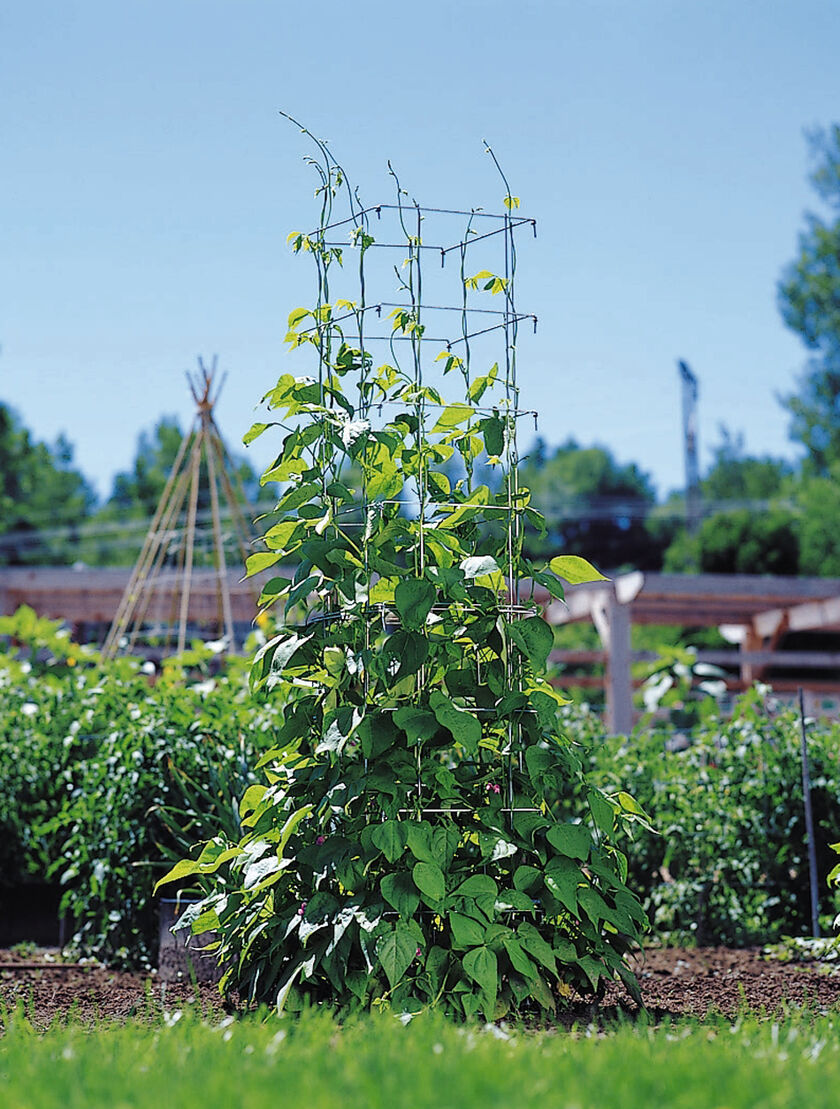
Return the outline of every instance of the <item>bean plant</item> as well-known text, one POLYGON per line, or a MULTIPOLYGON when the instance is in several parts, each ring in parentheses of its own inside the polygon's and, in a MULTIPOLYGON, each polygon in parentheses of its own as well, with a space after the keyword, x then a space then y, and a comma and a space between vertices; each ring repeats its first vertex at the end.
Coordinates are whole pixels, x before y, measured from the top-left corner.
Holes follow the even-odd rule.
POLYGON ((325 145, 318 143, 320 222, 315 233, 290 235, 291 248, 316 264, 318 301, 289 315, 288 346, 305 361, 306 374, 284 373, 265 399, 271 417, 250 429, 245 442, 269 432, 280 436, 279 453, 262 480, 285 485, 263 538, 268 551, 250 556, 248 574, 291 563, 294 574, 269 579, 260 602, 279 613, 283 629, 256 653, 251 671, 254 688, 284 705, 275 745, 258 764, 265 777, 241 798, 242 838, 214 836, 195 858, 178 863, 165 880, 201 881, 206 895, 187 920, 195 933, 217 930, 223 989, 236 989, 254 1000, 297 1009, 306 1003, 389 1006, 404 1012, 435 1005, 460 1019, 526 1010, 549 1012, 574 993, 597 994, 615 976, 638 992, 625 960, 646 921, 639 902, 625 884, 626 862, 613 837, 643 814, 629 795, 586 786, 576 746, 558 728, 557 709, 565 702, 545 674, 553 634, 532 597, 535 581, 560 598, 564 584, 602 576, 583 559, 560 556, 541 566, 522 557, 523 520, 542 525, 517 477, 516 428, 521 413, 516 375, 518 315, 513 300, 517 227, 530 228, 508 188, 503 213, 477 228, 473 211, 456 246, 431 245, 424 225, 430 215, 408 200, 395 175, 396 203, 364 210, 325 145), (439 339, 445 309, 430 306, 427 254, 454 255, 460 334, 439 339), (395 305, 371 301, 375 219, 391 217, 383 249, 402 243, 395 305), (491 238, 505 258, 496 270, 471 266, 472 251, 491 238), (476 334, 494 331, 502 346, 498 361, 478 366, 476 334), (572 818, 561 814, 563 796, 583 798, 572 818), (355 296, 339 295, 347 272, 355 274, 355 296), (350 215, 340 220, 335 207, 344 200, 350 215))

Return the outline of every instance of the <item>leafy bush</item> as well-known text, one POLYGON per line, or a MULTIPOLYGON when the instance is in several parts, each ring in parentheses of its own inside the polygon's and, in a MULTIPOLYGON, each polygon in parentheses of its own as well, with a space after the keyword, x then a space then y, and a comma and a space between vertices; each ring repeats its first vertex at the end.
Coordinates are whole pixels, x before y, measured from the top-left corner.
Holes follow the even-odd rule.
MULTIPOLYGON (((668 750, 671 735, 654 731, 639 732, 629 737, 600 737, 596 720, 576 710, 569 730, 587 740, 592 779, 606 790, 625 783, 648 814, 657 834, 635 828, 632 841, 623 845, 628 857, 628 882, 640 894, 658 935, 666 939, 742 945, 767 942, 786 934, 803 935, 810 930, 809 881, 801 773, 799 717, 790 711, 767 715, 761 694, 755 691, 741 699, 731 720, 710 718, 694 727, 686 750, 668 750)), ((832 867, 830 845, 840 821, 840 726, 823 724, 810 727, 809 751, 817 846, 821 914, 829 923, 834 915, 836 898, 825 882, 832 867)))
MULTIPOLYGON (((135 661, 121 660, 107 664, 85 657, 71 667, 31 639, 20 662, 17 648, 0 658, 0 888, 54 876, 66 887, 61 907, 76 927, 75 940, 84 951, 123 965, 148 965, 156 953, 157 913, 152 894, 154 882, 169 864, 220 824, 233 833, 239 829, 238 799, 253 780, 252 765, 272 741, 278 710, 251 695, 241 664, 210 681, 185 684, 183 659, 170 663, 153 689, 135 661)), ((186 661, 200 663, 200 650, 186 661)))

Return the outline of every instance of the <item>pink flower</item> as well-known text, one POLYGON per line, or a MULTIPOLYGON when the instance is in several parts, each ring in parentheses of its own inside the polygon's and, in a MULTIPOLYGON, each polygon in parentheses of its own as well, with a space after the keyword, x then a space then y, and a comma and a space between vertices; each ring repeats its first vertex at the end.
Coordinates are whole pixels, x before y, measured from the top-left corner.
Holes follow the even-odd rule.
POLYGON ((316 845, 320 845, 324 843, 326 839, 326 837, 322 835, 319 835, 316 839, 316 845))
POLYGON ((499 784, 494 783, 487 783, 486 787, 486 791, 498 794, 501 792, 499 784))
POLYGON ((302 917, 304 914, 307 902, 303 901, 297 911, 297 915, 302 917))

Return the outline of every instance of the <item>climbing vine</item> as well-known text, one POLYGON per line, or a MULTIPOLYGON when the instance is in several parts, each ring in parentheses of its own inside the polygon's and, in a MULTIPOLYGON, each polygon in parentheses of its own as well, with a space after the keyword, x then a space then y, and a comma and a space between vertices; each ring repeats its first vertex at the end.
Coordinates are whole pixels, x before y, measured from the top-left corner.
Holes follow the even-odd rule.
POLYGON ((526 221, 506 184, 505 211, 479 236, 475 211, 455 247, 428 244, 423 209, 408 200, 395 175, 396 203, 365 210, 325 146, 317 142, 321 216, 317 231, 290 235, 291 250, 315 261, 317 303, 289 314, 288 345, 309 372, 283 375, 265 399, 270 415, 245 436, 279 435, 279 452, 262 479, 285 487, 263 535, 267 550, 249 557, 247 572, 274 571, 262 589, 261 604, 277 613, 282 630, 259 649, 251 667, 254 690, 283 703, 283 724, 241 803, 243 837, 236 843, 217 836, 165 879, 199 881, 205 895, 189 918, 193 931, 218 930, 224 987, 279 1006, 298 1008, 308 1000, 416 1009, 433 1004, 460 1018, 530 1009, 550 1011, 574 992, 597 995, 605 979, 619 977, 636 992, 625 958, 646 922, 638 901, 625 885, 626 863, 614 833, 644 816, 629 796, 582 788, 587 804, 573 822, 557 816, 562 798, 581 792, 583 770, 574 744, 557 729, 557 710, 563 699, 545 675, 553 635, 533 597, 537 586, 562 599, 563 584, 601 577, 586 561, 567 555, 536 566, 522 557, 522 522, 543 523, 518 482, 516 425, 521 416, 516 375, 515 233, 526 221), (448 341, 435 336, 442 311, 427 305, 424 250, 456 255, 460 333, 448 341), (398 303, 369 301, 372 222, 386 214, 401 237, 403 263, 394 270, 398 303), (475 245, 490 237, 503 248, 499 270, 469 266, 475 245), (476 372, 478 335, 495 331, 502 355, 476 372), (354 273, 355 296, 336 295, 348 272, 354 273), (350 215, 335 219, 339 201, 350 215))

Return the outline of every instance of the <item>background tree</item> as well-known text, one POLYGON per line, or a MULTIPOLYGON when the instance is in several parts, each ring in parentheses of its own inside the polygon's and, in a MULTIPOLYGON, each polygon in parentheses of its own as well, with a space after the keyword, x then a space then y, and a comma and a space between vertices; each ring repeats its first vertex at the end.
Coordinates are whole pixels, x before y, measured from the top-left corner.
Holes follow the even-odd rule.
POLYGON ((652 479, 633 463, 622 465, 617 463, 608 449, 598 446, 582 448, 571 438, 551 454, 543 440, 539 438, 520 468, 520 481, 531 490, 531 504, 546 517, 547 535, 541 538, 533 528, 526 528, 526 553, 531 557, 560 553, 580 555, 592 561, 601 568, 612 570, 631 568, 655 569, 660 566, 665 542, 646 526, 647 517, 656 499, 652 479))
POLYGON ((794 467, 787 461, 769 456, 754 457, 746 454, 743 434, 732 432, 723 424, 720 428, 721 442, 713 450, 712 464, 701 483, 701 491, 704 502, 714 505, 720 502, 750 502, 770 500, 787 494, 794 467))
POLYGON ((779 306, 785 323, 798 334, 812 355, 796 392, 780 399, 791 415, 790 436, 806 448, 806 469, 820 476, 828 476, 832 463, 840 461, 840 126, 835 124, 828 130, 820 130, 808 136, 815 167, 810 179, 817 194, 829 211, 825 218, 808 212, 805 230, 800 234, 798 256, 785 270, 778 289, 779 306))
POLYGON ((797 491, 797 502, 799 509, 800 572, 806 575, 840 577, 840 463, 834 463, 826 477, 805 477, 797 491))
MULTIPOLYGON (((790 502, 795 486, 794 470, 789 462, 768 456, 756 457, 745 454, 743 436, 721 426, 721 442, 714 448, 712 464, 701 482, 702 503, 707 514, 693 536, 681 526, 665 553, 664 569, 668 572, 744 573, 793 575, 799 572, 799 514, 790 502)), ((672 498, 672 512, 685 502, 679 496, 672 498)))
POLYGON ((96 499, 92 488, 79 470, 73 468, 73 448, 62 434, 53 446, 34 440, 15 412, 4 403, 0 403, 0 565, 71 563, 75 557, 75 529, 89 518, 96 499))
POLYGON ((796 575, 799 571, 799 556, 798 519, 791 510, 776 508, 758 513, 748 508, 739 508, 706 517, 694 535, 683 532, 671 545, 665 555, 665 572, 685 572, 695 570, 703 573, 796 575))

